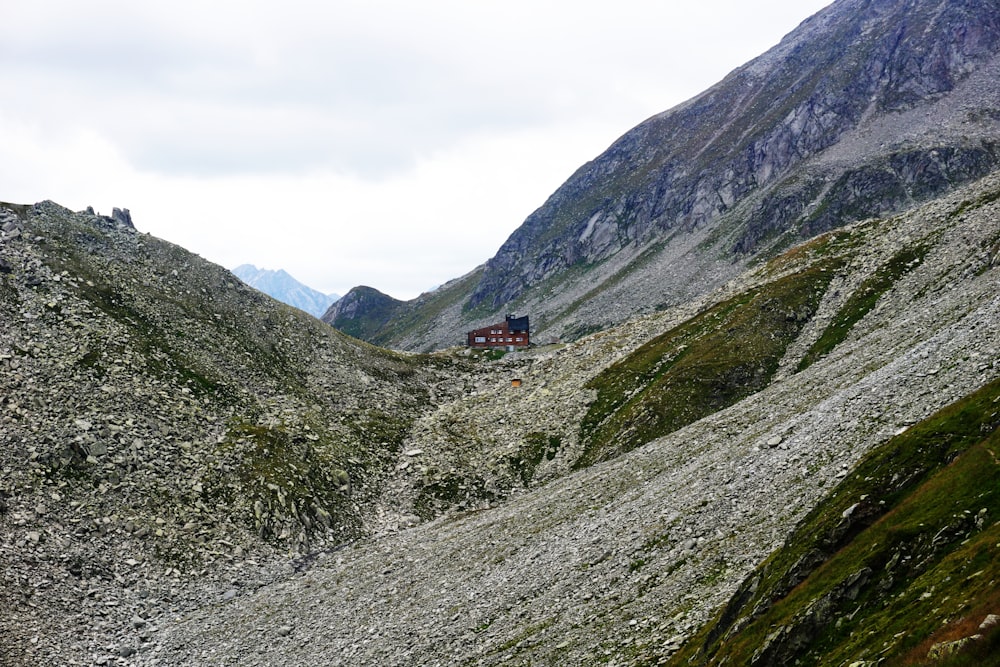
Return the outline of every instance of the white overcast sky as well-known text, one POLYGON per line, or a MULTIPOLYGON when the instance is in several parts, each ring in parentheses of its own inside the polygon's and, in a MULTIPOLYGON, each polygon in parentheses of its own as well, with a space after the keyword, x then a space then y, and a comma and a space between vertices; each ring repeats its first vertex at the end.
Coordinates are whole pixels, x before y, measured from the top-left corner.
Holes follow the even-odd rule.
POLYGON ((341 293, 364 283, 405 299, 465 273, 492 256, 514 229, 580 166, 642 120, 688 99, 771 46, 830 0, 602 0, 411 1, 391 0, 195 0, 3 0, 0 18, 0 200, 27 204, 48 198, 75 210, 129 208, 138 229, 178 244, 230 269, 243 262, 286 271, 317 290, 341 293))

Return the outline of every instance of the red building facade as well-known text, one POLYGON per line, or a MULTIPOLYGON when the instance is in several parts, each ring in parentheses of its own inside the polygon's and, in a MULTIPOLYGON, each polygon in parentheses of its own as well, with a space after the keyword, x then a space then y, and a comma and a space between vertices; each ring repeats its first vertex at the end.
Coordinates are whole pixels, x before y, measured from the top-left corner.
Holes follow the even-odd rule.
POLYGON ((529 324, 529 316, 516 317, 508 314, 504 322, 471 331, 467 335, 467 346, 474 348, 508 348, 512 349, 528 347, 530 343, 529 324))

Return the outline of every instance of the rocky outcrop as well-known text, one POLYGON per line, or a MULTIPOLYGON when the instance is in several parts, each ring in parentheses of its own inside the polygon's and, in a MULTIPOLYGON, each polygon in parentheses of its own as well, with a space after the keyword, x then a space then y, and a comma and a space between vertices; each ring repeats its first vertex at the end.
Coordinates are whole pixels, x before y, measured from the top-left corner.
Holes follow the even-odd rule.
POLYGON ((134 225, 128 208, 120 209, 114 206, 111 218, 116 223, 124 227, 134 229, 134 225))

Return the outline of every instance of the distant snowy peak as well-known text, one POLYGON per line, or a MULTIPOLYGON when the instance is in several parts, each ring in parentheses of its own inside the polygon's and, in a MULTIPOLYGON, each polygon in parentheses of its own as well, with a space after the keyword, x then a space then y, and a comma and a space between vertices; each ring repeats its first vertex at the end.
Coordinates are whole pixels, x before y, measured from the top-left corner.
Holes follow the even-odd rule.
POLYGON ((334 294, 326 295, 299 282, 282 269, 277 270, 259 269, 255 266, 250 264, 243 264, 232 270, 235 275, 248 285, 271 296, 276 299, 306 312, 318 318, 334 303, 339 299, 339 295, 334 294))

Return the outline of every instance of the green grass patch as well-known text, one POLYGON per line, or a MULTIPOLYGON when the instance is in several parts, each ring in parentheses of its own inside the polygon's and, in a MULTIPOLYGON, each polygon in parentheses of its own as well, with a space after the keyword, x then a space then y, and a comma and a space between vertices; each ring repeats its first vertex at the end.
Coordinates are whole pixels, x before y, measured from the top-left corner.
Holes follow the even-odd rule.
POLYGON ((975 613, 1000 613, 992 604, 1000 577, 1000 419, 1000 379, 943 410, 872 451, 838 487, 801 522, 782 548, 775 552, 743 584, 726 606, 669 663, 678 665, 761 664, 839 664, 909 655, 950 624, 975 613))
POLYGON ((761 389, 770 382, 787 347, 813 315, 837 267, 837 262, 830 260, 761 286, 717 305, 651 341, 595 377, 586 387, 597 390, 597 397, 580 426, 584 451, 573 467, 580 468, 612 458, 724 408, 761 389))
POLYGON ((874 274, 862 282, 839 311, 817 341, 812 345, 798 365, 798 371, 804 370, 818 359, 824 356, 845 340, 853 327, 868 313, 874 308, 880 297, 905 275, 921 263, 930 248, 929 244, 916 244, 898 253, 888 262, 876 270, 874 274))

